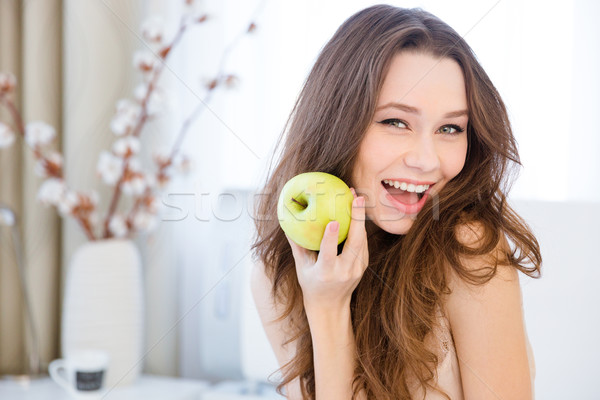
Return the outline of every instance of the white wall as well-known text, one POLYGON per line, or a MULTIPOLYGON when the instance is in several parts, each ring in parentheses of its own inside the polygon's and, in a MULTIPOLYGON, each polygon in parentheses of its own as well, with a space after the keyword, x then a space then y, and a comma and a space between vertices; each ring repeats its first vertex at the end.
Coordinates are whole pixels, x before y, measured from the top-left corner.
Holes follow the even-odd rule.
POLYGON ((600 241, 600 202, 551 202, 531 201, 515 201, 516 210, 523 216, 533 229, 541 246, 543 261, 541 279, 531 279, 521 274, 521 281, 526 324, 536 363, 536 399, 597 399, 597 393, 592 384, 596 378, 598 351, 596 344, 600 325, 600 313, 596 310, 600 300, 600 293, 595 287, 600 278, 600 260, 597 256, 597 246, 600 241))

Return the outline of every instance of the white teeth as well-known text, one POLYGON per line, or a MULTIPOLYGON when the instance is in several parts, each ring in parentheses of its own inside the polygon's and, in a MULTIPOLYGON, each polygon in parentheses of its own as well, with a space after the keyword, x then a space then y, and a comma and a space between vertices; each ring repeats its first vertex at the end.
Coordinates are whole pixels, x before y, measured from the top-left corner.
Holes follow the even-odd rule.
POLYGON ((420 185, 408 184, 405 182, 394 181, 388 180, 387 179, 383 182, 393 187, 402 189, 403 190, 411 192, 422 193, 427 190, 430 186, 431 185, 420 185))

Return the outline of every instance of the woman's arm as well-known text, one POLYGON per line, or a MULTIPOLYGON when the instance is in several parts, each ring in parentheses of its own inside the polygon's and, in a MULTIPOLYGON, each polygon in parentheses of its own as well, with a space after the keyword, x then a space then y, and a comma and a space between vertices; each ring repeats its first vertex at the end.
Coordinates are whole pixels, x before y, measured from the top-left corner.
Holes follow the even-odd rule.
MULTIPOLYGON (((353 378, 353 371, 355 363, 355 343, 351 323, 350 311, 349 306, 337 312, 323 312, 316 310, 307 313, 313 344, 313 352, 317 399, 351 399, 352 395, 351 383, 353 378)), ((284 346, 285 339, 283 327, 284 322, 274 322, 281 313, 281 309, 273 300, 270 294, 272 284, 265 273, 262 263, 254 264, 251 276, 251 289, 256 307, 266 334, 280 366, 281 367, 292 359, 296 352, 296 341, 284 346)), ((286 386, 287 399, 303 400, 298 379, 296 379, 286 386)), ((358 400, 367 400, 363 393, 358 400)))
MULTIPOLYGON (((338 311, 334 310, 307 310, 307 317, 309 322, 313 346, 314 370, 315 375, 316 399, 347 400, 351 399, 353 394, 352 383, 356 361, 356 350, 354 334, 352 329, 350 308, 349 304, 338 311)), ((357 399, 367 399, 362 391, 357 399)))
MULTIPOLYGON (((275 302, 271 296, 272 283, 265 272, 263 264, 259 262, 253 266, 251 277, 251 290, 256 307, 267 337, 280 367, 289 362, 296 354, 296 340, 284 346, 284 343, 287 339, 284 334, 284 321, 277 322, 276 319, 281 315, 282 311, 281 307, 275 302)), ((285 387, 287 399, 296 400, 303 400, 298 377, 285 387)))
POLYGON ((352 383, 356 356, 355 343, 351 323, 350 302, 352 294, 368 266, 368 246, 365 225, 364 197, 358 198, 352 187, 354 198, 352 210, 352 217, 348 234, 342 253, 337 255, 339 231, 335 228, 336 224, 331 222, 327 225, 318 253, 302 248, 287 237, 293 253, 298 281, 302 289, 304 306, 311 333, 313 348, 316 400, 348 400, 352 398, 352 383))
MULTIPOLYGON (((452 292, 445 301, 445 307, 451 327, 458 357, 465 400, 478 399, 501 399, 528 400, 533 398, 533 391, 528 360, 521 294, 517 270, 511 266, 499 265, 495 276, 488 282, 481 286, 475 286, 464 281, 451 271, 449 278, 449 285, 452 292)), ((464 244, 471 245, 477 242, 481 232, 476 224, 460 230, 459 238, 464 244)), ((489 258, 463 259, 463 263, 468 269, 473 270, 490 265, 489 258)), ((508 244, 503 236, 497 250, 507 248, 508 244)))

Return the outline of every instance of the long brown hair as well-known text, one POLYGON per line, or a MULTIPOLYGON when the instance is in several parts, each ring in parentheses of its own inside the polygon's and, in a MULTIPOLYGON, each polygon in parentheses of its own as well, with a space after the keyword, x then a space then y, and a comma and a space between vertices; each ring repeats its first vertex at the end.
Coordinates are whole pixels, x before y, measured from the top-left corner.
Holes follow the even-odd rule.
POLYGON ((356 340, 357 362, 353 384, 355 397, 362 388, 370 399, 410 399, 409 382, 416 377, 421 388, 435 388, 431 383, 439 357, 428 349, 424 342, 425 337, 436 325, 436 310, 447 291, 447 268, 452 268, 462 278, 474 284, 483 284, 494 276, 498 265, 507 264, 532 277, 540 277, 541 258, 539 246, 531 230, 506 201, 516 166, 521 164, 505 106, 499 94, 468 45, 455 30, 433 15, 419 8, 408 9, 379 5, 358 12, 345 21, 322 50, 304 85, 282 134, 287 133, 281 155, 274 171, 270 169, 254 210, 256 234, 252 248, 264 266, 273 283, 271 295, 285 309, 279 320, 287 319, 288 343, 297 340, 296 356, 281 368, 283 379, 277 388, 280 393, 285 385, 299 377, 304 398, 315 399, 312 341, 291 250, 277 220, 276 207, 279 191, 289 179, 302 172, 321 171, 336 175, 351 186, 352 171, 363 136, 373 117, 378 95, 392 58, 401 51, 423 52, 438 58, 450 58, 458 63, 464 74, 469 113, 467 158, 463 170, 444 187, 436 198, 429 198, 406 235, 389 234, 367 220, 369 265, 351 299, 352 322, 356 340), (489 254, 506 237, 512 244, 483 273, 471 271, 461 264, 461 256, 489 254), (467 246, 457 238, 456 229, 474 222, 480 229, 481 236, 477 246, 467 246))

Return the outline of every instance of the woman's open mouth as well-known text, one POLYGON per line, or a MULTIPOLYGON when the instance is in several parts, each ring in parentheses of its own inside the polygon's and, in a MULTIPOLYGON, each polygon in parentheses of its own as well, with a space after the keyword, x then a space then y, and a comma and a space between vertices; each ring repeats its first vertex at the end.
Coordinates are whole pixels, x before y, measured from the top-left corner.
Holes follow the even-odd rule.
POLYGON ((403 183, 399 185, 395 185, 392 181, 385 180, 380 182, 387 192, 386 198, 388 198, 395 208, 407 214, 411 214, 418 213, 422 208, 427 200, 428 194, 432 185, 416 185, 403 183))

